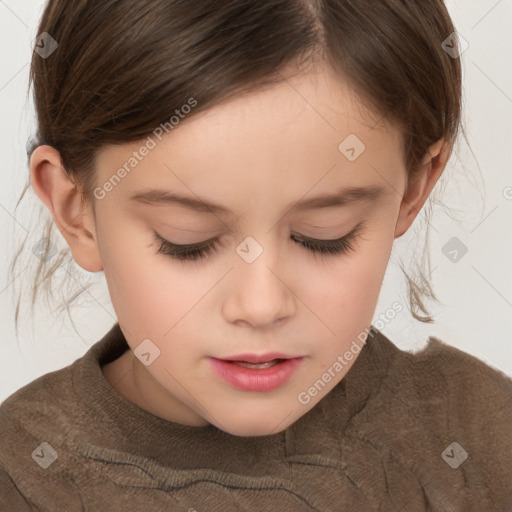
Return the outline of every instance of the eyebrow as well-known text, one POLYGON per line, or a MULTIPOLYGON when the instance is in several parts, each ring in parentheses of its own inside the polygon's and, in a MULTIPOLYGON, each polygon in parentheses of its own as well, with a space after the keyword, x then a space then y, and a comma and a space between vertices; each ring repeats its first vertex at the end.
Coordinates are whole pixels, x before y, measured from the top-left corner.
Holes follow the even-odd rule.
MULTIPOLYGON (((326 194, 307 199, 302 199, 289 206, 290 212, 325 208, 345 205, 365 201, 372 201, 378 199, 384 193, 384 187, 377 185, 362 187, 350 187, 344 188, 333 194, 326 194)), ((130 197, 130 200, 150 205, 178 205, 197 212, 203 212, 224 215, 232 215, 231 211, 223 206, 188 196, 183 196, 166 190, 158 189, 150 189, 137 192, 130 197)))

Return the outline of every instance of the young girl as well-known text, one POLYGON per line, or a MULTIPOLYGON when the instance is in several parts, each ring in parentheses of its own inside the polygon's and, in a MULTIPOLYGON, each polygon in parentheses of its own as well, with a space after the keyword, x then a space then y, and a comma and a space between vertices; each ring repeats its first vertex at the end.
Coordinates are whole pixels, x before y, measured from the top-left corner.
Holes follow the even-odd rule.
MULTIPOLYGON (((0 502, 2 511, 351 511, 503 512, 512 510, 512 379, 431 336, 426 348, 416 353, 401 351, 371 324, 393 243, 409 229, 446 166, 460 127, 461 73, 456 32, 442 0, 286 0, 252 1, 48 0, 40 23, 31 68, 38 122, 37 140, 30 149, 30 184, 51 213, 77 264, 87 271, 104 273, 118 322, 86 354, 67 367, 41 377, 11 395, 0 407, 0 502)), ((423 311, 421 290, 411 282, 411 312, 423 311)), ((395 302, 386 313, 389 318, 404 307, 395 302)), ((41 264, 49 262, 48 244, 41 264)))

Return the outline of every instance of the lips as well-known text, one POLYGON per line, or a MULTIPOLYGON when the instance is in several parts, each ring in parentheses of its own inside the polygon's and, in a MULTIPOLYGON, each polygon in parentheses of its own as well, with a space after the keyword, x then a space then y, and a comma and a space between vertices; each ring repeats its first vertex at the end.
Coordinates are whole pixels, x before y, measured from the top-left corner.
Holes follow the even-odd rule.
POLYGON ((277 364, 281 361, 283 361, 283 359, 272 359, 274 360, 258 363, 252 363, 244 361, 230 361, 234 364, 248 368, 257 369, 262 369, 269 368, 276 365, 277 364))
POLYGON ((231 356, 223 358, 216 358, 225 361, 235 361, 253 363, 263 363, 275 360, 283 359, 294 359, 302 357, 302 355, 289 355, 281 353, 274 352, 257 355, 259 354, 240 354, 235 356, 231 356))
MULTIPOLYGON (((221 360, 222 359, 209 358, 209 360, 212 370, 225 382, 231 386, 243 391, 264 392, 272 391, 285 383, 299 367, 304 358, 300 356, 295 358, 275 358, 259 363, 252 363, 244 361, 238 361, 232 358, 221 360)), ((268 356, 254 356, 253 354, 252 359, 261 359, 268 356)))

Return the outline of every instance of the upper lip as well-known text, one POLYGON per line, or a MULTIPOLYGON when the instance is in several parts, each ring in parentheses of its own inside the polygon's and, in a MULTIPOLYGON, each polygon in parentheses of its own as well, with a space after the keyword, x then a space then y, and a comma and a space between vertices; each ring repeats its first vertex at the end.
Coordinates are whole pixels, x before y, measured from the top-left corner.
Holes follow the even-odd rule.
POLYGON ((273 352, 272 353, 258 354, 241 354, 233 356, 218 358, 219 359, 229 361, 239 361, 253 363, 261 363, 270 361, 276 359, 291 359, 304 357, 300 355, 289 355, 281 353, 273 352))

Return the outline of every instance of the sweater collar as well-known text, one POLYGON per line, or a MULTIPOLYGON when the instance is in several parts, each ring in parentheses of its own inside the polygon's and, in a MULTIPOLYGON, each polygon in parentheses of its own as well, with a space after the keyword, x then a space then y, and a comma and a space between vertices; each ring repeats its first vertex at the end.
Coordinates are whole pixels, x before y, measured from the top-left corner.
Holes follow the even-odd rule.
POLYGON ((108 454, 108 460, 134 457, 162 467, 201 468, 222 469, 226 471, 246 472, 249 466, 252 474, 268 475, 282 471, 282 460, 330 465, 340 459, 339 440, 352 417, 363 409, 371 398, 379 391, 391 360, 399 350, 381 333, 372 327, 358 357, 342 381, 310 410, 284 431, 273 435, 241 437, 229 434, 212 425, 198 427, 179 424, 156 416, 133 404, 113 388, 102 373, 101 367, 122 355, 129 347, 117 322, 106 334, 72 365, 73 384, 78 406, 85 411, 86 423, 99 426, 77 440, 82 452, 100 458, 108 454))

